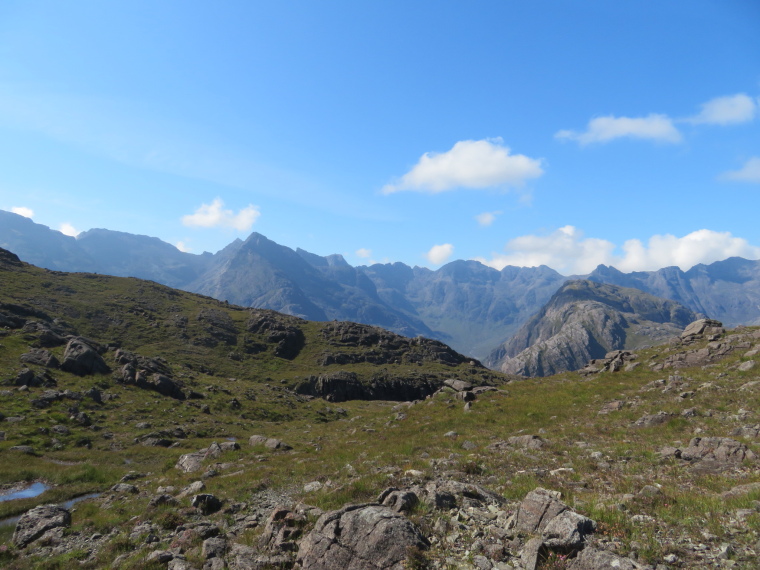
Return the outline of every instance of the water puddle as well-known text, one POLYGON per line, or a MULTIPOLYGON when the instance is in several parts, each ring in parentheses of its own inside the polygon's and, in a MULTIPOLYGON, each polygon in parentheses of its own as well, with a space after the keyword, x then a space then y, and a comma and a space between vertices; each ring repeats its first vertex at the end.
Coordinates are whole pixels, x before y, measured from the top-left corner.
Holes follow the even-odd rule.
MULTIPOLYGON (((67 509, 71 509, 71 507, 80 502, 89 499, 99 497, 102 493, 90 493, 68 500, 57 505, 67 509)), ((16 515, 18 516, 9 517, 4 519, 0 519, 0 527, 11 526, 11 525, 15 526, 22 515, 16 515)), ((30 496, 35 496, 41 493, 42 491, 33 495, 27 495, 30 496)), ((17 496, 13 498, 26 498, 26 496, 22 497, 17 496)), ((4 500, 10 500, 9 498, 4 500)))
POLYGON ((10 501, 11 500, 35 497, 41 494, 50 487, 41 482, 37 482, 26 488, 2 494, 0 494, 0 502, 10 501))

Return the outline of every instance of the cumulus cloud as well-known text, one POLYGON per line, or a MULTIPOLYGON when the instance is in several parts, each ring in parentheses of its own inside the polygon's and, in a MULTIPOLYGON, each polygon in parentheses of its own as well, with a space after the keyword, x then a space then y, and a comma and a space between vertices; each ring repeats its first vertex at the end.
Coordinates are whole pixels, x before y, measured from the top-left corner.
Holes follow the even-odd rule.
POLYGON ((724 125, 748 122, 754 119, 757 109, 757 102, 748 95, 742 93, 737 95, 717 97, 701 105, 701 112, 687 121, 699 124, 709 124, 724 125))
POLYGON ((562 139, 574 140, 583 145, 594 143, 605 143, 620 138, 630 138, 651 140, 659 142, 678 143, 682 138, 680 133, 674 125, 672 120, 668 116, 661 114, 651 114, 645 117, 636 118, 608 116, 595 118, 589 121, 585 132, 580 132, 569 130, 561 130, 555 134, 555 138, 562 139))
POLYGON ((185 226, 210 228, 215 227, 220 227, 229 228, 241 231, 249 231, 261 214, 256 206, 250 205, 242 209, 236 214, 231 210, 225 210, 223 201, 218 197, 210 204, 202 204, 193 214, 182 216, 182 222, 185 226))
POLYGON ((80 231, 76 229, 73 225, 67 222, 63 222, 59 227, 59 231, 65 235, 75 237, 81 233, 80 231))
POLYGON ((453 253, 454 245, 446 243, 448 244, 435 245, 427 252, 425 256, 432 264, 439 265, 445 263, 450 258, 453 253))
POLYGON ((586 273, 594 269, 598 264, 610 262, 615 247, 613 243, 605 240, 583 237, 583 232, 568 224, 547 235, 527 235, 512 239, 505 246, 505 253, 495 254, 489 261, 479 257, 480 262, 500 270, 507 265, 523 267, 533 267, 543 265, 551 267, 563 274, 586 273))
POLYGON ((722 174, 719 178, 723 180, 756 183, 760 183, 760 157, 750 157, 741 168, 735 171, 729 171, 722 174))
POLYGON ((366 259, 371 258, 372 254, 371 250, 366 248, 361 248, 357 250, 356 250, 355 254, 360 258, 366 259))
POLYGON ((33 218, 34 214, 33 210, 27 207, 12 207, 10 212, 29 218, 33 218))
POLYGON ((730 232, 720 232, 704 229, 679 237, 668 234, 651 236, 646 245, 637 239, 626 240, 621 249, 623 253, 616 253, 617 247, 612 241, 595 238, 586 238, 581 231, 573 226, 565 226, 547 235, 526 235, 511 240, 506 244, 504 253, 494 254, 491 259, 477 258, 483 263, 500 270, 507 265, 530 267, 546 265, 565 275, 589 273, 600 264, 611 265, 624 272, 637 271, 650 271, 669 266, 677 266, 686 271, 698 263, 710 263, 734 256, 756 259, 760 257, 760 247, 751 246, 745 239, 732 236, 730 232))
POLYGON ((186 252, 186 253, 191 251, 189 247, 182 241, 178 241, 175 245, 175 246, 178 250, 182 252, 186 252))
POLYGON ((503 213, 500 211, 495 211, 493 212, 485 212, 475 216, 476 221, 480 226, 485 227, 490 226, 495 220, 498 215, 503 213))
POLYGON ((449 151, 441 153, 424 153, 414 167, 396 182, 385 186, 382 191, 385 195, 401 191, 415 191, 435 194, 457 188, 477 189, 508 186, 521 187, 528 179, 540 177, 543 173, 540 159, 535 159, 519 154, 510 154, 510 149, 502 144, 502 138, 458 141, 449 151))

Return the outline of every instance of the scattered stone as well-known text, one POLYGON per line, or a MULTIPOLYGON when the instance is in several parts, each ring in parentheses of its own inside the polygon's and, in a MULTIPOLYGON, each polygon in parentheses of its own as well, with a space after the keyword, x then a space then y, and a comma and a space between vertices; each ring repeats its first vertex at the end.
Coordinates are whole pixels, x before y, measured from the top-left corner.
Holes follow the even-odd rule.
POLYGON ((662 425, 668 423, 675 415, 665 412, 658 412, 657 414, 647 415, 640 418, 634 422, 634 427, 650 427, 662 425))
POLYGON ((622 400, 615 400, 604 405, 598 414, 606 414, 617 411, 622 410, 626 402, 622 400))
POLYGON ((322 483, 318 481, 314 481, 304 485, 303 490, 307 493, 318 491, 323 487, 322 483))

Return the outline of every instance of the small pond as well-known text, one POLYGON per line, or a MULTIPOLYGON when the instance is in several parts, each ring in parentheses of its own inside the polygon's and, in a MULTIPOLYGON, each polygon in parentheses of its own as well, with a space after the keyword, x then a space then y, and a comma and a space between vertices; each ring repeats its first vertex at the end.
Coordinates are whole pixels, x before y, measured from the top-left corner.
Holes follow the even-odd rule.
POLYGON ((37 482, 26 488, 20 490, 12 491, 0 495, 0 502, 10 501, 11 500, 35 497, 41 494, 50 487, 41 482, 37 482))

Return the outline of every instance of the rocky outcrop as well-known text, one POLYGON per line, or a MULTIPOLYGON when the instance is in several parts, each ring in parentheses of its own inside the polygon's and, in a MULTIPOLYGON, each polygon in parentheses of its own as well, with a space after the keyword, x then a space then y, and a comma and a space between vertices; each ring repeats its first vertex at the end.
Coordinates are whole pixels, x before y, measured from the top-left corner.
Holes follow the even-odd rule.
MULTIPOLYGON (((387 373, 377 373, 368 380, 362 380, 353 372, 340 371, 319 375, 312 375, 306 378, 295 386, 295 393, 323 398, 331 402, 340 402, 359 399, 368 400, 411 401, 424 399, 440 390, 445 384, 447 377, 428 373, 410 373, 404 377, 397 377, 387 373)), ((467 391, 472 397, 468 399, 474 399, 474 393, 467 391)))
POLYGON ((314 570, 403 570, 409 548, 427 549, 429 545, 427 540, 418 529, 406 518, 388 507, 372 504, 367 505, 350 505, 339 510, 326 513, 319 518, 314 528, 302 541, 298 551, 297 559, 303 568, 314 570))
POLYGON ((49 351, 42 348, 33 348, 28 352, 21 355, 20 361, 27 364, 33 364, 49 368, 58 368, 60 364, 57 358, 49 351))
POLYGON ((165 396, 184 401, 187 397, 179 382, 171 378, 171 369, 166 361, 160 358, 148 358, 120 349, 115 352, 115 361, 123 366, 115 375, 115 378, 122 383, 157 392, 165 396))
POLYGON ((697 318, 696 314, 676 302, 654 297, 641 291, 586 281, 572 281, 564 284, 551 300, 508 341, 488 357, 486 364, 503 372, 528 376, 543 376, 580 369, 590 360, 607 358, 609 352, 661 343, 680 333, 685 326, 697 318))
POLYGON ((305 343, 305 337, 298 325, 302 321, 269 311, 257 311, 252 312, 246 327, 249 332, 262 335, 268 344, 275 344, 274 351, 275 356, 289 360, 293 359, 299 354, 305 343))

